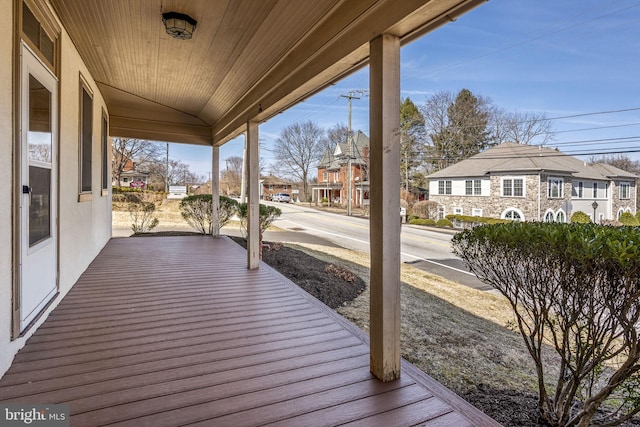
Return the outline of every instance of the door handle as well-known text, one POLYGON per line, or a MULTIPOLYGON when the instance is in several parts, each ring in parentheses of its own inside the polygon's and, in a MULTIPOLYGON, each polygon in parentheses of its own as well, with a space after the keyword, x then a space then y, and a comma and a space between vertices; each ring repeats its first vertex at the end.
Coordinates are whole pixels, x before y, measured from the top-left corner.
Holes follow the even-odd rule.
POLYGON ((23 185, 22 188, 22 193, 24 194, 28 194, 29 196, 29 202, 31 205, 32 187, 28 185, 23 185))

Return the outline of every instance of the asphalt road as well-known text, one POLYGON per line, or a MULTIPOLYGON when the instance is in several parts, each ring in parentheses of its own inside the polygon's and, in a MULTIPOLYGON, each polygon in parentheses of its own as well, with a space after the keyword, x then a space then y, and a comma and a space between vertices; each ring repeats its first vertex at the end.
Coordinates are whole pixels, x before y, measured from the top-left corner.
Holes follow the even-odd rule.
MULTIPOLYGON (((309 207, 283 203, 261 202, 278 206, 282 210, 282 214, 273 224, 288 233, 288 240, 313 242, 330 246, 337 246, 366 253, 369 253, 369 222, 367 218, 356 216, 349 216, 317 210, 309 207)), ((454 256, 451 251, 451 239, 454 233, 446 230, 433 230, 407 224, 403 224, 401 234, 401 260, 425 271, 444 277, 448 279, 477 289, 488 290, 493 289, 480 281, 473 273, 469 272, 462 260, 454 256)), ((265 239, 269 241, 269 236, 265 234, 265 239)))

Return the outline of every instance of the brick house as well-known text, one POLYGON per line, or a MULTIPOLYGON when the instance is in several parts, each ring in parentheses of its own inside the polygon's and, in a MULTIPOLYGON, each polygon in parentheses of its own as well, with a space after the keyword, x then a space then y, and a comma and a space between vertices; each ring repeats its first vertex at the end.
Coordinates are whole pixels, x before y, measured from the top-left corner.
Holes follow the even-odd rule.
POLYGON ((504 143, 428 176, 429 180, 430 200, 439 203, 439 216, 457 214, 511 219, 525 221, 552 221, 567 222, 573 213, 581 211, 598 221, 617 219, 624 212, 636 213, 637 188, 636 183, 637 176, 607 164, 596 164, 592 165, 553 149, 514 143, 504 143))
POLYGON ((289 182, 273 175, 270 175, 261 179, 261 198, 264 200, 271 200, 272 195, 278 193, 286 193, 293 197, 292 193, 293 191, 293 185, 289 182))
MULTIPOLYGON (((312 193, 312 201, 317 204, 323 199, 327 199, 328 203, 346 205, 348 196, 347 191, 349 183, 348 173, 349 169, 349 143, 338 143, 333 151, 327 150, 319 163, 317 172, 318 182, 311 185, 312 193)), ((369 138, 362 132, 358 130, 349 140, 351 147, 351 173, 352 207, 358 207, 367 203, 369 196, 368 176, 369 152, 369 138)))

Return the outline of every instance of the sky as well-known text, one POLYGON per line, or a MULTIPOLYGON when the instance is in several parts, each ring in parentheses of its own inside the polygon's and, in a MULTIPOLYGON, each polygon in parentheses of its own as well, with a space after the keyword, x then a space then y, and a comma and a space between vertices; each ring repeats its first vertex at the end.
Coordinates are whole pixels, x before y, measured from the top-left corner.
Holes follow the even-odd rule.
MULTIPOLYGON (((465 87, 474 94, 489 98, 493 105, 512 112, 544 114, 551 121, 555 136, 548 145, 586 160, 591 156, 621 153, 640 161, 640 0, 490 0, 450 23, 401 48, 401 97, 408 97, 419 106, 435 93, 445 91, 456 94, 465 87)), ((340 95, 369 88, 368 66, 259 126, 261 163, 268 164, 274 161, 272 148, 282 129, 296 122, 312 121, 326 129, 340 123, 347 125, 348 101, 340 95)), ((176 144, 170 144, 170 157, 189 164, 193 172, 206 176, 210 173, 211 148, 176 144)), ((352 129, 369 134, 368 97, 352 100, 352 129)), ((241 136, 220 147, 221 171, 227 158, 241 155, 245 139, 241 136)))

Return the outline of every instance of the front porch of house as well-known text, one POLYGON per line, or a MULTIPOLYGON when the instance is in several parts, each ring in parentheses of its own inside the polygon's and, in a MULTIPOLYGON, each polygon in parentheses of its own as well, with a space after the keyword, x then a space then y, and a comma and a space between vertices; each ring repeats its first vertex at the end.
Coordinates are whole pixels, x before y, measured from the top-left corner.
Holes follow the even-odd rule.
POLYGON ((398 380, 382 383, 370 373, 368 339, 364 333, 265 264, 256 269, 247 269, 243 249, 225 237, 184 236, 112 239, 16 357, 12 366, 0 382, 0 402, 43 403, 69 403, 72 425, 87 426, 111 424, 143 426, 208 425, 358 425, 495 426, 500 425, 411 365, 402 360, 402 376, 398 380))

